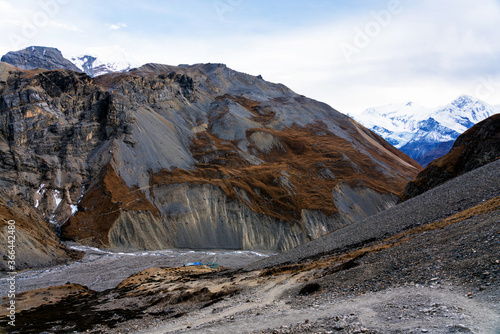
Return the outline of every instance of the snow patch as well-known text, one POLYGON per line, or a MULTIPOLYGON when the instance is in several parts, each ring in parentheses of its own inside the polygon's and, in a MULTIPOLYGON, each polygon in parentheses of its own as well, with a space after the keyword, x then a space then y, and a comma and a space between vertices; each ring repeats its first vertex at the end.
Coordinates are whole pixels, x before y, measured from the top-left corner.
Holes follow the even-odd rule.
POLYGON ((42 190, 45 185, 45 184, 42 183, 39 187, 36 193, 39 194, 43 194, 45 191, 42 192, 42 190))
POLYGON ((59 190, 55 190, 53 195, 55 202, 55 208, 57 208, 58 207, 62 200, 62 198, 60 196, 60 192, 59 190))
POLYGON ((44 188, 45 184, 42 183, 39 187, 37 191, 36 192, 35 199, 35 203, 34 207, 37 208, 38 208, 40 203, 39 201, 39 197, 43 196, 43 195, 45 192, 44 188))
POLYGON ((217 256, 219 255, 223 256, 234 255, 255 256, 264 258, 277 254, 275 253, 262 253, 254 251, 232 251, 220 250, 216 251, 202 250, 197 251, 189 250, 187 251, 171 249, 148 251, 125 252, 119 251, 105 250, 93 247, 78 244, 71 242, 64 243, 68 248, 89 253, 97 253, 109 256, 121 257, 126 256, 140 257, 145 256, 159 256, 176 257, 188 254, 211 255, 217 256))

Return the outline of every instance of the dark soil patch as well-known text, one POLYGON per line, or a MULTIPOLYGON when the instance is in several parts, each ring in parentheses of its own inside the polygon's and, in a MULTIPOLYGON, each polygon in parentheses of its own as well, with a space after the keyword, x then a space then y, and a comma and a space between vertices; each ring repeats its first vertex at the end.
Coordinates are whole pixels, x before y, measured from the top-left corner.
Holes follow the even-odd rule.
POLYGON ((301 295, 309 295, 319 291, 321 289, 321 285, 318 283, 311 283, 307 284, 301 288, 298 294, 301 295))

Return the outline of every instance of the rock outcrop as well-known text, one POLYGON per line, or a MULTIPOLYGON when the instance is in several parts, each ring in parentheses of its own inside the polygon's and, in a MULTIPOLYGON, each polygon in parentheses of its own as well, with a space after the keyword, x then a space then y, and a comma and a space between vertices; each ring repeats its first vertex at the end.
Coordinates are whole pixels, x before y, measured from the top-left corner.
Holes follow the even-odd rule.
POLYGON ((0 62, 0 186, 11 194, 18 194, 61 229, 62 237, 98 247, 138 249, 157 249, 175 247, 285 250, 394 205, 405 185, 422 167, 359 124, 328 106, 295 93, 283 85, 266 82, 260 78, 234 71, 221 64, 201 64, 177 67, 150 63, 136 70, 91 78, 85 74, 66 70, 50 71, 20 71, 0 62))
POLYGON ((55 48, 36 46, 32 46, 22 50, 9 52, 1 58, 1 61, 8 63, 18 68, 25 70, 29 70, 39 68, 49 70, 66 69, 78 72, 82 71, 78 67, 69 60, 63 57, 62 52, 55 48))
POLYGON ((0 190, 0 236, 4 246, 0 250, 1 261, 0 262, 0 272, 4 271, 13 272, 27 268, 41 267, 58 264, 78 258, 81 254, 75 251, 67 249, 65 246, 61 245, 58 237, 55 232, 55 228, 47 223, 40 212, 17 197, 6 194, 0 190), (11 254, 14 262, 9 264, 11 254))
POLYGON ((433 161, 412 181, 406 186, 403 197, 405 200, 414 197, 435 187, 455 177, 482 166, 500 158, 500 114, 496 114, 477 124, 457 138, 452 148, 449 153, 433 161))

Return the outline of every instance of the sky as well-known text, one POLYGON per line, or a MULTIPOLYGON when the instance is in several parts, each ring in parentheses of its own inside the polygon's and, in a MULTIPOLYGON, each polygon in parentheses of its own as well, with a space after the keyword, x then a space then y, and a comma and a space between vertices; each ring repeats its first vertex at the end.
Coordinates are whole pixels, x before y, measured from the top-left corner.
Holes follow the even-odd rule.
POLYGON ((119 45, 140 63, 154 62, 167 64, 222 63, 235 70, 255 75, 262 75, 265 80, 282 83, 299 93, 329 104, 341 112, 355 115, 367 108, 392 103, 414 102, 430 107, 448 104, 460 95, 467 94, 491 104, 500 104, 500 0, 310 0, 306 1, 264 0, 147 0, 137 1, 121 0, 0 0, 0 55, 34 45, 56 47, 68 58, 90 47, 119 45))

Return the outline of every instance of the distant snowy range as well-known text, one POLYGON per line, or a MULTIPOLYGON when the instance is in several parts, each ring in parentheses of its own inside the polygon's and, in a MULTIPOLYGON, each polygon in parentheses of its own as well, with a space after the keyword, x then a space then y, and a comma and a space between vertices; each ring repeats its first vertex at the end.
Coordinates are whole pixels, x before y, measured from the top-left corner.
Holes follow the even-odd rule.
POLYGON ((367 109, 361 113, 349 116, 376 133, 425 167, 436 158, 448 153, 457 137, 475 124, 496 113, 500 113, 500 105, 493 106, 471 96, 463 95, 446 106, 431 108, 424 107, 412 102, 400 104, 391 104, 367 109))
POLYGON ((119 46, 106 46, 104 47, 92 47, 82 51, 76 55, 71 56, 70 59, 78 68, 87 74, 92 77, 110 73, 121 72, 127 71, 138 66, 142 65, 138 62, 123 49, 119 46))

